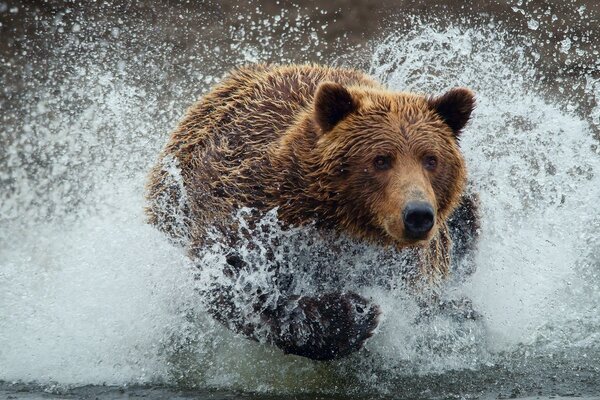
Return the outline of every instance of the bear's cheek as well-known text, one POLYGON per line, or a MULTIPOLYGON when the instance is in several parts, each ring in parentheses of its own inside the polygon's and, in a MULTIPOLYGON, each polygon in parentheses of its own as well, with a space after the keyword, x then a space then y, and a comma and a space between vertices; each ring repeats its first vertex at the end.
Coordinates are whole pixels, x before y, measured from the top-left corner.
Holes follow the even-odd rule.
POLYGON ((432 180, 432 186, 436 196, 436 200, 438 204, 440 217, 445 218, 459 199, 465 186, 466 178, 464 174, 460 172, 461 170, 457 168, 452 164, 449 168, 445 168, 437 173, 432 180))

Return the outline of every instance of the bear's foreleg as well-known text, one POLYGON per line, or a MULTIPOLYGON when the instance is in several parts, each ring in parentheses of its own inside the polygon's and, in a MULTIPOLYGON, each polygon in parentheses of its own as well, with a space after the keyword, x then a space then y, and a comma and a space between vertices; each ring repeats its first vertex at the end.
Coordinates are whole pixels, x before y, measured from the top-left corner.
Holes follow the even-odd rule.
MULTIPOLYGON (((343 357, 360 349, 378 325, 379 307, 355 293, 328 293, 316 296, 304 296, 290 295, 285 292, 287 286, 285 277, 280 276, 273 284, 272 293, 281 293, 275 300, 264 288, 254 293, 249 293, 235 284, 229 285, 223 282, 215 282, 206 290, 201 291, 209 312, 215 319, 234 331, 254 340, 275 345, 285 352, 317 360, 329 360, 343 357)), ((236 277, 235 271, 246 267, 238 257, 229 257, 228 264, 232 267, 227 275, 234 281, 236 277)))
POLYGON ((273 313, 269 313, 264 316, 272 332, 272 342, 287 353, 306 357, 317 360, 329 360, 344 357, 362 348, 363 344, 373 333, 378 324, 378 319, 380 312, 379 307, 360 296, 351 292, 345 293, 328 293, 314 297, 304 296, 292 296, 284 301, 273 313))

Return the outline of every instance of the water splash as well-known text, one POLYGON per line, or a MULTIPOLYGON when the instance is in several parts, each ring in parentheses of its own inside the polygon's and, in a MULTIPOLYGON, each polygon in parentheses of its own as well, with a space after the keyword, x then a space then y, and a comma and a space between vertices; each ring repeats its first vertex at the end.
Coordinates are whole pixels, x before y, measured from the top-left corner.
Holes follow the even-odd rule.
MULTIPOLYGON (((484 318, 484 324, 459 322, 441 314, 416 325, 420 308, 402 290, 369 286, 356 288, 380 302, 385 316, 378 333, 367 345, 365 352, 326 365, 283 355, 279 351, 235 336, 208 318, 198 300, 192 268, 183 251, 143 222, 143 178, 183 108, 217 79, 225 66, 246 60, 302 60, 281 51, 298 36, 276 39, 273 32, 290 22, 286 15, 253 24, 253 17, 227 34, 236 45, 202 44, 192 56, 174 59, 186 68, 172 67, 174 48, 169 43, 144 46, 132 53, 124 38, 129 38, 137 47, 149 34, 139 27, 123 25, 101 44, 81 41, 95 25, 80 21, 56 20, 58 33, 72 32, 50 51, 47 74, 37 71, 38 59, 25 68, 29 80, 19 92, 6 92, 12 113, 0 138, 0 181, 5 189, 0 194, 0 380, 68 384, 175 384, 205 388, 291 393, 318 391, 328 393, 402 393, 422 396, 432 386, 440 393, 485 390, 490 375, 502 384, 505 375, 520 374, 522 387, 555 373, 569 379, 577 368, 582 375, 597 373, 600 288, 598 261, 600 218, 590 212, 600 195, 598 143, 593 134, 600 126, 597 105, 586 117, 575 113, 572 100, 550 95, 526 40, 516 40, 494 25, 441 27, 417 22, 402 35, 390 35, 374 47, 369 67, 371 73, 394 89, 437 94, 452 86, 469 86, 477 92, 478 106, 461 142, 470 170, 470 180, 482 198, 484 221, 475 275, 448 288, 448 297, 469 296, 484 318)), ((300 17, 293 32, 310 39, 304 51, 317 50, 319 33, 300 17)), ((600 100, 598 80, 590 75, 585 77, 585 93, 600 100)), ((219 269, 219 252, 205 263, 219 269)), ((369 259, 359 265, 353 257, 349 265, 367 268, 369 259)), ((269 222, 274 233, 278 229, 276 221, 269 222)), ((266 273, 253 276, 263 283, 266 273)))
POLYGON ((512 344, 530 338, 537 327, 550 317, 571 316, 582 310, 582 304, 570 298, 570 286, 580 287, 590 285, 578 280, 578 263, 589 263, 579 255, 587 253, 597 225, 596 217, 585 211, 599 195, 598 169, 600 160, 592 126, 582 117, 562 110, 561 104, 549 103, 535 76, 537 72, 526 57, 527 47, 508 46, 502 35, 490 35, 486 30, 451 28, 443 31, 425 27, 408 37, 388 39, 375 53, 372 71, 375 75, 386 79, 393 88, 437 93, 451 86, 465 86, 473 88, 477 93, 478 103, 472 122, 461 142, 469 167, 471 180, 481 196, 485 218, 483 222, 483 238, 478 256, 478 270, 469 289, 479 305, 485 308, 490 330, 503 332, 512 344))

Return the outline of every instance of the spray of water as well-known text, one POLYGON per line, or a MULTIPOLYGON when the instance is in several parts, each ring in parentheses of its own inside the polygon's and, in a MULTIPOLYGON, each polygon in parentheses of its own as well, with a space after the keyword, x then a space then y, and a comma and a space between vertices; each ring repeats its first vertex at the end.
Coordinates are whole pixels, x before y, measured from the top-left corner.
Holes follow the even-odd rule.
MULTIPOLYGON (((166 133, 189 103, 212 83, 222 64, 261 60, 300 60, 275 50, 298 38, 272 36, 286 15, 229 31, 236 44, 227 49, 218 42, 195 54, 221 54, 221 61, 202 55, 176 60, 187 68, 164 71, 163 65, 173 66, 162 54, 173 52, 167 43, 130 53, 127 40, 88 43, 70 35, 50 52, 45 73, 35 69, 41 64, 34 60, 26 70, 30 80, 9 103, 14 118, 7 121, 0 137, 0 328, 0 380, 80 385, 85 384, 170 384, 264 392, 393 392, 410 387, 414 394, 432 382, 456 376, 472 389, 488 377, 529 370, 573 372, 566 353, 574 357, 581 372, 592 371, 600 355, 598 345, 600 290, 598 261, 600 217, 593 210, 600 193, 600 151, 592 133, 600 124, 600 107, 592 108, 585 117, 575 112, 571 102, 549 94, 530 55, 532 50, 494 25, 441 27, 417 22, 401 36, 392 34, 372 48, 369 72, 394 89, 436 94, 454 86, 468 86, 477 92, 478 106, 460 143, 469 164, 470 181, 482 200, 482 235, 473 276, 454 282, 447 290, 447 297, 469 297, 482 317, 480 321, 459 321, 443 314, 419 321, 419 306, 400 288, 377 284, 376 256, 363 249, 339 260, 358 277, 346 287, 373 297, 383 308, 383 322, 362 353, 326 365, 283 354, 277 350, 236 336, 208 318, 196 291, 203 285, 183 251, 145 223, 142 210, 145 174, 166 139, 166 133), (368 274, 370 284, 359 285, 368 274)), ((278 236, 296 244, 298 257, 313 257, 297 232, 283 232, 270 214, 255 239, 267 244, 278 236)), ((305 52, 318 47, 320 34, 299 17, 293 28, 307 39, 305 52)), ((210 249, 204 258, 205 275, 220 270, 224 256, 222 249, 210 249)), ((600 100, 600 83, 589 75, 582 82, 588 95, 600 100)), ((260 286, 269 279, 266 265, 244 279, 260 286)), ((135 41, 148 37, 134 28, 110 32, 135 41)), ((300 290, 312 291, 308 274, 300 290)), ((248 249, 248 255, 260 264, 260 255, 248 249)), ((78 33, 84 21, 70 27, 78 33)))

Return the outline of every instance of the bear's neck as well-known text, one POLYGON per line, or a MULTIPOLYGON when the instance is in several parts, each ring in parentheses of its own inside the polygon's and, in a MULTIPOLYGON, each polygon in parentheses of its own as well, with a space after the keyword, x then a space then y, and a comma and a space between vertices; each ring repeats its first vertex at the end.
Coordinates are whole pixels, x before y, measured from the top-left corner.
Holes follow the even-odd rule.
POLYGON ((274 175, 275 182, 265 186, 267 191, 266 196, 271 207, 278 207, 278 216, 283 222, 295 225, 317 224, 322 227, 334 227, 335 203, 328 198, 325 186, 321 187, 315 179, 318 174, 318 160, 315 150, 320 133, 308 111, 297 123, 291 126, 281 138, 276 145, 271 148, 268 156, 274 175))

